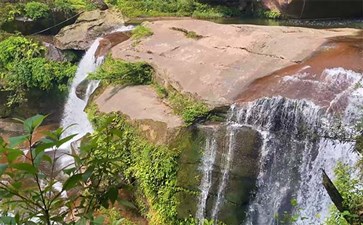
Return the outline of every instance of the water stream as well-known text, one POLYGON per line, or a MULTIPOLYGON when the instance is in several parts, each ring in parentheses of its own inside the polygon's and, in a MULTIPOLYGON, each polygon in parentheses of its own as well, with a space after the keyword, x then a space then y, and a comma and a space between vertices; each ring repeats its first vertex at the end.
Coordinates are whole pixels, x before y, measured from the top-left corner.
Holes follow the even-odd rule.
MULTIPOLYGON (((348 88, 343 95, 348 95, 348 105, 342 115, 332 115, 326 108, 322 108, 307 100, 294 100, 281 97, 263 98, 236 106, 231 107, 228 121, 226 122, 228 139, 227 137, 228 154, 223 154, 224 166, 220 168, 217 198, 210 213, 206 212, 205 202, 208 197, 209 189, 213 185, 209 183, 212 169, 216 169, 210 153, 213 149, 207 144, 202 164, 202 171, 203 177, 200 187, 201 193, 198 208, 197 218, 202 219, 207 218, 218 219, 218 214, 222 209, 225 201, 224 196, 231 164, 234 158, 235 145, 244 143, 244 139, 236 138, 235 133, 239 127, 249 127, 259 132, 264 139, 260 149, 260 169, 257 179, 257 188, 254 196, 251 200, 247 210, 244 224, 250 225, 271 224, 279 224, 279 218, 286 214, 297 215, 301 218, 295 224, 321 224, 328 215, 329 208, 332 203, 322 184, 321 169, 325 170, 330 177, 334 177, 334 168, 339 160, 352 166, 358 160, 358 156, 352 152, 355 142, 342 142, 337 139, 336 134, 345 134, 350 137, 354 131, 354 127, 361 115, 360 108, 363 104, 363 92, 362 79, 349 79, 358 73, 340 68, 334 68, 323 71, 331 78, 338 77, 337 82, 344 82, 344 77, 350 80, 352 88, 348 88), (290 202, 297 201, 296 207, 290 202)), ((216 142, 214 146, 220 147, 221 143, 216 142)))

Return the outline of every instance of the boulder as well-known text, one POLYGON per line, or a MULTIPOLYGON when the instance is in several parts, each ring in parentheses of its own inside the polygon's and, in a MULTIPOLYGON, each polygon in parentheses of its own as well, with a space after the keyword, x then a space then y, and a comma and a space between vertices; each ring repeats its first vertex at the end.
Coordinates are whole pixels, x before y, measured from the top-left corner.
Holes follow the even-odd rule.
POLYGON ((288 17, 297 18, 348 18, 361 17, 363 14, 363 2, 355 0, 333 0, 327 1, 305 0, 278 0, 274 1, 268 0, 262 0, 262 5, 266 8, 272 10, 281 12, 281 14, 288 17))
POLYGON ((258 79, 268 75, 275 71, 291 65, 298 64, 310 55, 331 37, 356 33, 356 29, 344 29, 322 30, 294 27, 242 25, 225 25, 199 20, 176 20, 172 21, 157 21, 143 24, 152 30, 154 34, 136 43, 135 40, 130 39, 115 46, 111 51, 114 58, 130 61, 144 61, 152 65, 156 72, 157 80, 170 85, 180 92, 192 95, 213 107, 225 106, 231 104, 249 84, 258 79), (185 35, 189 33, 196 34, 199 38, 190 38, 194 35, 185 35))
POLYGON ((109 86, 94 100, 100 112, 106 113, 115 112, 120 112, 126 116, 132 123, 136 125, 149 140, 154 143, 161 144, 168 144, 177 136, 178 132, 183 125, 183 121, 178 116, 174 115, 171 109, 159 99, 152 87, 143 85, 141 86, 131 86, 127 87, 119 86, 109 86))
POLYGON ((54 38, 56 47, 63 50, 66 49, 84 50, 88 49, 95 39, 123 25, 125 20, 120 14, 114 11, 110 10, 100 11, 102 10, 93 10, 95 11, 86 12, 82 13, 74 24, 63 28, 54 38))

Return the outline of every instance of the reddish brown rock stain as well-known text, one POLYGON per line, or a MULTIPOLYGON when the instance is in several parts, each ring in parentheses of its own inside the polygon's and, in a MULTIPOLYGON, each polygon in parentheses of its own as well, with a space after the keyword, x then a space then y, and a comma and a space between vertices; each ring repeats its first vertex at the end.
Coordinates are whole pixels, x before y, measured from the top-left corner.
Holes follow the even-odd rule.
MULTIPOLYGON (((305 60, 301 63, 284 68, 275 72, 268 76, 258 79, 253 82, 236 98, 236 102, 240 104, 244 102, 252 101, 264 97, 281 96, 293 99, 307 99, 322 107, 328 107, 330 103, 338 94, 343 92, 350 85, 349 80, 343 80, 337 85, 325 85, 324 81, 326 77, 323 72, 326 68, 337 68, 339 67, 359 73, 363 73, 363 31, 359 35, 348 37, 339 37, 330 40, 326 43, 316 52, 310 57, 305 60), (286 81, 287 78, 297 78, 296 80, 289 82, 286 81), (304 74, 304 77, 298 77, 298 74, 304 74)), ((334 111, 338 111, 342 110, 346 107, 347 101, 343 100, 347 97, 342 95, 334 111)))

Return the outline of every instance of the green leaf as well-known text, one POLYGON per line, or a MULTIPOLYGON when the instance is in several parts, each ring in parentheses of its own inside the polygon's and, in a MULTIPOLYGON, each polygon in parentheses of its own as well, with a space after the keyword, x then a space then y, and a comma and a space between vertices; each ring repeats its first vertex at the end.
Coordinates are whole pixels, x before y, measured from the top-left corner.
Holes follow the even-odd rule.
POLYGON ((13 149, 9 150, 9 151, 7 155, 7 159, 9 163, 11 163, 15 160, 20 156, 23 156, 24 154, 24 152, 18 149, 13 149))
POLYGON ((82 174, 78 174, 74 175, 68 178, 65 182, 63 186, 63 189, 66 190, 66 191, 71 189, 77 186, 82 179, 82 174))
POLYGON ((132 203, 128 201, 120 199, 119 201, 118 199, 119 204, 123 205, 130 208, 137 209, 137 207, 132 203))
POLYGON ((118 189, 115 187, 111 187, 108 192, 107 195, 108 199, 110 200, 113 205, 115 202, 118 198, 118 189))
POLYGON ((99 216, 93 220, 93 224, 96 225, 102 225, 104 223, 105 217, 103 216, 99 216))
POLYGON ((63 144, 69 141, 74 137, 78 135, 77 134, 73 134, 73 135, 68 136, 56 142, 55 143, 57 147, 59 147, 63 144))
POLYGON ((28 163, 19 163, 15 164, 11 164, 11 167, 19 170, 27 172, 31 174, 36 174, 37 170, 34 166, 28 163))
POLYGON ((12 148, 17 146, 23 143, 29 139, 30 135, 28 134, 26 135, 18 136, 14 137, 10 137, 9 139, 10 145, 8 145, 12 148))
POLYGON ((34 130, 38 128, 46 117, 47 116, 39 115, 39 114, 37 115, 32 117, 25 120, 24 123, 24 129, 28 134, 32 134, 34 130))
POLYGON ((0 176, 5 172, 8 167, 8 164, 0 164, 0 176))

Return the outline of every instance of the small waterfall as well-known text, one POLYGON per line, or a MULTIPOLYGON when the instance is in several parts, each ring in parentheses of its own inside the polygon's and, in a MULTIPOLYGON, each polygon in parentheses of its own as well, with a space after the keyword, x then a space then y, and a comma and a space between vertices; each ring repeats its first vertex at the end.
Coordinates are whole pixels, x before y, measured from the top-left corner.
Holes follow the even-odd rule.
MULTIPOLYGON (((64 108, 63 116, 61 122, 61 127, 65 128, 69 127, 63 135, 64 136, 72 135, 73 133, 78 135, 72 139, 77 140, 84 136, 84 135, 93 131, 92 125, 90 123, 84 110, 92 93, 96 90, 100 81, 90 80, 87 87, 85 97, 84 99, 80 99, 76 94, 76 89, 79 84, 87 78, 88 74, 96 70, 98 66, 102 64, 104 57, 100 57, 96 58, 95 54, 99 45, 99 43, 102 38, 97 38, 94 42, 86 52, 79 64, 74 78, 69 91, 69 95, 64 108)), ((110 33, 129 31, 133 29, 132 25, 127 26, 123 26, 114 30, 110 33)))
POLYGON ((85 97, 82 101, 76 94, 76 89, 79 84, 84 80, 85 80, 88 74, 95 71, 98 66, 103 62, 103 58, 95 59, 95 53, 99 45, 100 38, 95 40, 95 41, 87 51, 80 62, 78 66, 77 71, 72 83, 69 91, 69 95, 65 105, 64 110, 63 117, 61 121, 61 127, 68 128, 63 135, 66 136, 73 134, 77 134, 77 136, 72 140, 76 140, 82 137, 89 132, 93 131, 91 123, 90 123, 84 110, 87 104, 89 97, 97 87, 99 81, 90 81, 87 89, 85 97))
POLYGON ((207 199, 210 189, 212 185, 212 176, 213 166, 215 162, 216 158, 217 150, 218 146, 217 145, 217 140, 215 136, 215 131, 213 130, 212 134, 208 135, 207 138, 206 142, 204 155, 202 159, 202 165, 201 169, 203 175, 200 187, 201 193, 200 198, 199 196, 198 210, 197 208, 196 218, 202 221, 204 220, 206 211, 207 199))
MULTIPOLYGON (((362 117, 363 93, 363 74, 341 68, 332 68, 324 71, 327 80, 332 84, 336 85, 343 84, 348 86, 332 100, 330 107, 342 100, 348 105, 341 114, 333 115, 326 108, 322 108, 307 100, 294 100, 281 97, 263 98, 239 106, 233 105, 230 110, 228 119, 225 125, 227 130, 224 146, 228 149, 227 154, 222 154, 219 178, 212 178, 219 181, 216 194, 212 192, 211 183, 212 169, 216 170, 215 161, 204 160, 210 156, 210 146, 206 145, 203 161, 203 178, 200 186, 201 194, 198 208, 197 219, 204 219, 207 215, 211 215, 207 218, 217 219, 225 201, 224 196, 228 188, 229 174, 231 170, 230 164, 237 153, 236 144, 244 145, 243 136, 236 136, 236 132, 244 127, 248 127, 258 132, 261 136, 262 142, 260 146, 259 171, 256 184, 257 188, 253 198, 248 205, 247 214, 244 224, 249 225, 257 225, 264 224, 269 225, 280 224, 279 216, 287 215, 299 215, 300 219, 295 224, 301 225, 308 224, 322 224, 329 214, 329 208, 332 203, 322 184, 321 169, 325 170, 330 177, 334 178, 334 169, 338 161, 352 165, 358 160, 358 155, 352 152, 355 143, 339 141, 338 136, 353 137, 358 119, 362 117), (208 196, 212 197, 217 196, 211 211, 206 212, 206 203, 208 196), (291 203, 292 199, 297 201, 296 207, 291 203)), ((223 143, 216 142, 217 152, 223 147, 223 143)))
POLYGON ((227 184, 228 176, 228 175, 230 171, 236 142, 235 137, 236 133, 236 128, 238 128, 238 124, 232 124, 227 127, 228 143, 228 150, 227 154, 223 159, 223 165, 222 178, 218 188, 217 197, 214 207, 212 211, 212 216, 210 217, 214 220, 217 220, 220 207, 224 198, 224 196, 223 195, 227 184))

